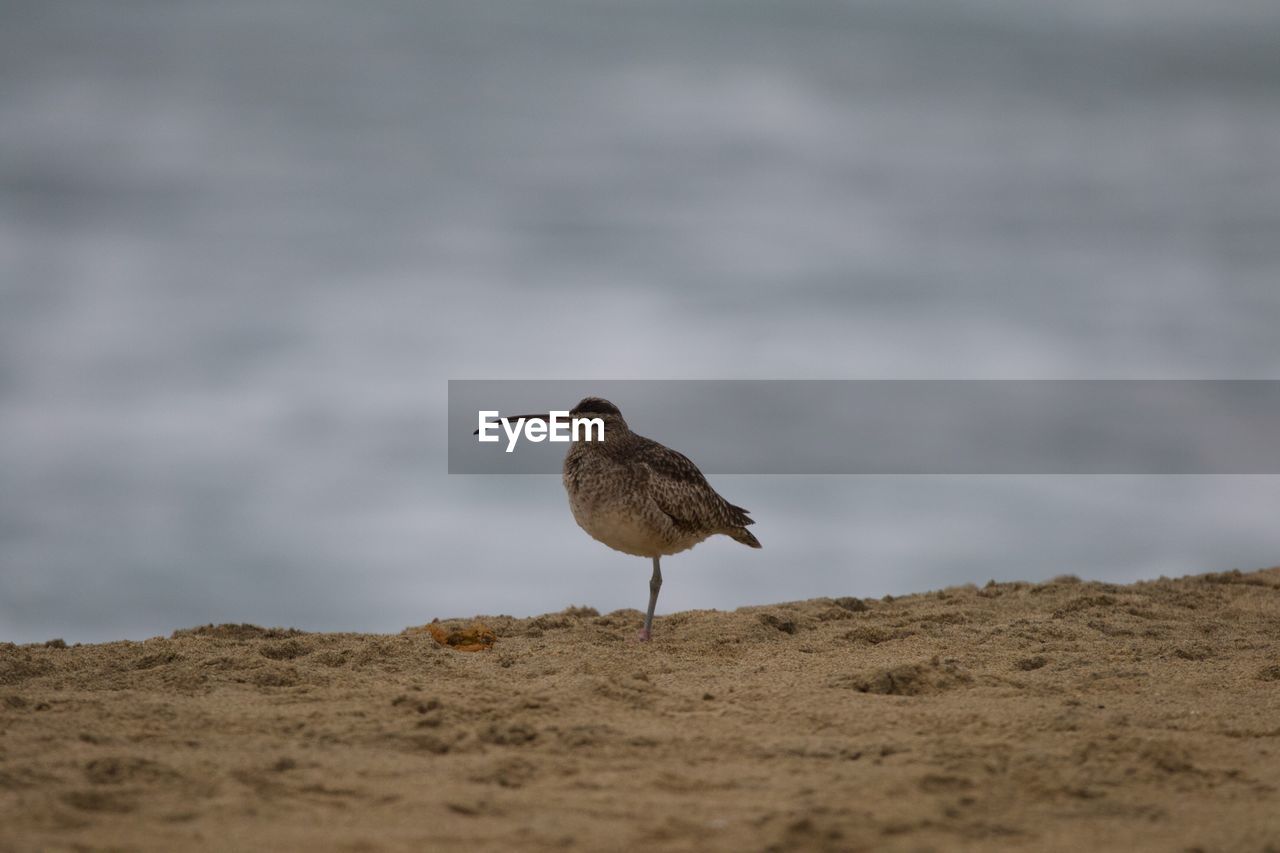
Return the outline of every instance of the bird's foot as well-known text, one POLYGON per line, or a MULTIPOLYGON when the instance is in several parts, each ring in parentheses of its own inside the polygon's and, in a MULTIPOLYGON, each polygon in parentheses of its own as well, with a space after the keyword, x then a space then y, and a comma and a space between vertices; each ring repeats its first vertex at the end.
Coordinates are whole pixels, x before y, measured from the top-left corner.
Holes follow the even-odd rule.
POLYGON ((642 628, 635 638, 635 642, 645 643, 651 641, 651 634, 649 630, 642 628))

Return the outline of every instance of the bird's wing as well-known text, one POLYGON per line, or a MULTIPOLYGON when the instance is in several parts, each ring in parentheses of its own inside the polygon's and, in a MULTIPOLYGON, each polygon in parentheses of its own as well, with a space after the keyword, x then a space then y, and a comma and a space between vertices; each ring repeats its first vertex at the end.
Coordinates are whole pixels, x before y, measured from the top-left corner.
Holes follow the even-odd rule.
POLYGON ((744 510, 729 503, 714 490, 694 463, 682 454, 647 439, 632 463, 633 473, 646 484, 646 490, 656 505, 677 524, 695 529, 745 526, 753 523, 744 510))

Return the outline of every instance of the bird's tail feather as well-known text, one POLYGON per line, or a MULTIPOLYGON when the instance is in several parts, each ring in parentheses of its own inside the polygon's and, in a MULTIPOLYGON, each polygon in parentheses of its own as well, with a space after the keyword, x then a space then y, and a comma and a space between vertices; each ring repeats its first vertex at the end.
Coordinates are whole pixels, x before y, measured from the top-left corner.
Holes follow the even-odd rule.
POLYGON ((761 544, 755 536, 744 527, 736 527, 723 531, 736 541, 753 548, 762 548, 761 544))
POLYGON ((735 505, 729 504, 728 507, 731 513, 730 519, 732 524, 736 526, 748 526, 756 523, 748 515, 749 511, 741 507, 735 505))

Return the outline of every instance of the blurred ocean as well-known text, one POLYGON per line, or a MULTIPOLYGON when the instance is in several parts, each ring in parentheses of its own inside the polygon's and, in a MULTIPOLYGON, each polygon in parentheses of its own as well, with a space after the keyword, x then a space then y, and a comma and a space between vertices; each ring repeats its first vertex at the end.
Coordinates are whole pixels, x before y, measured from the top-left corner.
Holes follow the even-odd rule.
MULTIPOLYGON (((1271 0, 1083 0, 878 0, 874 2, 401 2, 0 0, 0 641, 140 639, 209 620, 387 632, 442 616, 644 606, 649 567, 590 540, 574 526, 557 477, 448 477, 444 428, 447 378, 1280 378, 1280 6, 1271 0)), ((722 477, 713 485, 755 514, 762 552, 717 539, 669 560, 659 613, 831 595, 872 595, 1066 573, 1115 581, 1280 563, 1280 477, 722 477)), ((644 415, 615 400, 642 434, 644 415)))

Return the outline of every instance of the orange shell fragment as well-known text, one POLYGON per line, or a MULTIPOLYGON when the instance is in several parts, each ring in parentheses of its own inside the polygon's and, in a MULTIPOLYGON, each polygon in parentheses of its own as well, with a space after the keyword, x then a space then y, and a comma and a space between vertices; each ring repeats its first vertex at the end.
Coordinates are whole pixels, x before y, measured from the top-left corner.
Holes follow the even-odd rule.
POLYGON ((470 627, 458 629, 447 629, 434 622, 425 626, 427 630, 436 641, 457 651, 469 652, 490 650, 496 641, 496 634, 490 629, 481 623, 473 623, 470 627))

